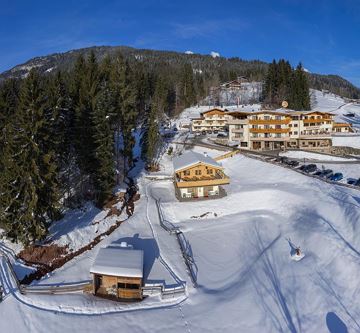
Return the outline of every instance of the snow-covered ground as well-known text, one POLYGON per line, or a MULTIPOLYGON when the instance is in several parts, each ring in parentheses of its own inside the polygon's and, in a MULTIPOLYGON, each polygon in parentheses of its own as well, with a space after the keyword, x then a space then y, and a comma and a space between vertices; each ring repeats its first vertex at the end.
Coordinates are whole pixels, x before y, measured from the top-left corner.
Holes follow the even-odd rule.
MULTIPOLYGON (((360 236, 360 191, 329 184, 282 167, 240 155, 221 161, 231 182, 225 189, 228 195, 222 199, 188 202, 178 202, 175 197, 172 180, 152 181, 145 178, 146 173, 139 168, 134 170, 142 196, 135 206, 135 214, 90 251, 85 252, 41 280, 39 284, 62 284, 88 280, 90 267, 99 249, 111 243, 124 241, 145 252, 145 265, 144 270, 146 283, 162 283, 169 287, 186 284, 187 294, 168 299, 152 296, 140 303, 117 303, 82 294, 66 295, 20 295, 12 284, 7 290, 8 278, 6 266, 0 257, 0 284, 5 285, 6 296, 0 307, 0 332, 109 332, 113 331, 130 332, 296 332, 335 332, 336 321, 340 321, 352 332, 360 331, 360 305, 357 301, 360 295, 360 236), (198 288, 193 287, 175 237, 160 227, 155 199, 159 199, 166 219, 180 228, 188 241, 197 269, 198 288), (292 243, 299 245, 306 256, 299 262, 291 261, 292 243)), ((112 223, 111 217, 105 218, 107 213, 89 206, 85 210, 69 212, 63 221, 51 228, 61 245, 68 235, 76 249, 77 239, 82 244, 87 241, 88 234, 94 233, 94 228, 104 228, 112 223)), ((164 154, 160 161, 161 170, 154 174, 169 175, 173 173, 172 156, 164 154)), ((185 121, 203 108, 192 108, 186 110, 175 122, 185 121)), ((197 146, 194 150, 214 157, 226 153, 197 146)), ((185 149, 182 145, 172 144, 176 153, 185 149)), ((351 174, 359 171, 359 166, 354 164, 345 166, 354 168, 351 174)), ((181 140, 185 133, 178 133, 174 140, 181 140)), ((334 170, 345 165, 328 165, 334 170)))
POLYGON ((336 146, 346 146, 355 148, 360 149, 360 135, 356 136, 352 136, 348 135, 350 136, 333 136, 333 145, 336 146))
POLYGON ((331 93, 324 93, 320 91, 311 89, 311 93, 312 105, 312 109, 320 111, 326 111, 336 114, 335 121, 340 122, 344 122, 351 123, 356 131, 360 131, 360 104, 356 103, 349 103, 339 96, 331 93), (346 116, 353 113, 354 117, 346 116))
POLYGON ((289 158, 300 159, 314 160, 325 161, 354 161, 357 159, 345 158, 330 155, 322 154, 315 153, 306 151, 299 151, 293 150, 295 151, 290 151, 282 152, 278 155, 283 156, 285 156, 289 158))

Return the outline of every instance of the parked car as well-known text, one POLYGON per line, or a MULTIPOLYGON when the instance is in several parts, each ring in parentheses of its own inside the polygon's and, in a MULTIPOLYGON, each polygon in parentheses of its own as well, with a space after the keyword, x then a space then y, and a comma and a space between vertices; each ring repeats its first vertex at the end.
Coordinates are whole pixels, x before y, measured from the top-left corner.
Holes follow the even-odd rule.
POLYGON ((195 136, 201 136, 203 134, 200 132, 195 132, 195 136))
POLYGON ((208 134, 212 134, 212 130, 208 130, 207 132, 208 134))
POLYGON ((300 163, 297 161, 293 160, 289 160, 285 162, 288 166, 293 167, 297 167, 300 163))
POLYGON ((315 173, 313 172, 317 171, 317 166, 314 164, 310 164, 308 165, 307 165, 303 171, 307 173, 315 173))
POLYGON ((308 165, 303 164, 305 165, 301 165, 299 168, 299 170, 304 171, 307 166, 308 165))
POLYGON ((218 134, 218 130, 214 130, 213 133, 214 134, 218 134))
POLYGON ((176 126, 175 128, 174 126, 173 131, 177 132, 178 130, 176 126))
POLYGON ((355 185, 357 181, 356 179, 352 178, 348 178, 347 180, 347 184, 351 185, 355 185))
POLYGON ((226 135, 222 133, 218 133, 217 136, 217 138, 225 138, 226 136, 226 135))
POLYGON ((332 175, 329 179, 332 181, 339 181, 343 179, 343 174, 341 173, 336 173, 332 175))
POLYGON ((354 185, 356 186, 360 186, 360 177, 355 183, 354 185))
POLYGON ((207 133, 205 130, 201 132, 202 135, 206 135, 207 133))
POLYGON ((316 176, 322 176, 323 172, 324 171, 320 171, 320 170, 316 172, 313 174, 316 176))
POLYGON ((333 174, 333 170, 329 169, 327 169, 323 171, 321 176, 326 178, 330 178, 333 174))

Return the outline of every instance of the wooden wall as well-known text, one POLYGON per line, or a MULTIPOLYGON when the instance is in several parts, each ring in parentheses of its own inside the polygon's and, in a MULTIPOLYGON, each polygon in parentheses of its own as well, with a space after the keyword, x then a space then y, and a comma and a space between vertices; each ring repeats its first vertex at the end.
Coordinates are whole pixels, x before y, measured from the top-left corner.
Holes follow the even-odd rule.
POLYGON ((177 176, 181 178, 182 180, 184 177, 191 178, 196 177, 200 178, 202 176, 210 177, 215 176, 215 175, 218 170, 222 170, 220 168, 216 168, 212 166, 203 164, 199 164, 199 165, 194 166, 180 172, 177 172, 177 176), (212 170, 212 173, 208 174, 207 171, 208 170, 212 170), (201 175, 197 175, 196 172, 199 171, 201 172, 201 175), (185 174, 185 170, 186 172, 190 172, 190 174, 185 174))
POLYGON ((96 295, 112 297, 119 298, 138 299, 142 299, 142 279, 140 278, 124 277, 120 277, 104 275, 94 274, 93 277, 93 287, 94 285, 93 293, 96 295), (137 289, 130 289, 126 287, 126 284, 135 284, 140 287, 137 289), (118 288, 118 283, 125 283, 125 288, 118 288), (101 277, 103 282, 99 285, 99 277, 101 277))

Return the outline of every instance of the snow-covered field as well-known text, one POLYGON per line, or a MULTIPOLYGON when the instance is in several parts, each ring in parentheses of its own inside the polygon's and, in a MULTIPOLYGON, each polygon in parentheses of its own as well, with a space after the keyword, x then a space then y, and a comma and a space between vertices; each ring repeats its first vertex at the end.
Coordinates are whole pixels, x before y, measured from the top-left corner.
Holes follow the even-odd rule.
POLYGON ((352 161, 356 159, 347 158, 344 158, 330 155, 314 153, 313 152, 301 151, 288 151, 278 154, 281 156, 285 156, 289 158, 300 159, 312 160, 327 161, 352 161))
POLYGON ((360 104, 354 103, 349 103, 339 96, 329 93, 324 93, 320 91, 316 90, 311 90, 312 109, 320 111, 326 111, 335 114, 335 121, 340 122, 344 122, 351 123, 356 131, 360 131, 360 104), (353 113, 355 117, 350 117, 346 115, 353 113))
MULTIPOLYGON (((357 301, 360 295, 360 191, 329 184, 282 167, 244 156, 239 155, 221 161, 231 182, 225 189, 228 195, 221 199, 193 202, 177 202, 171 180, 150 181, 141 170, 134 170, 142 197, 135 205, 135 213, 116 230, 91 250, 82 254, 42 279, 39 284, 63 284, 88 280, 90 267, 99 249, 111 243, 124 241, 145 252, 145 265, 144 270, 146 283, 161 283, 169 287, 186 284, 186 294, 167 299, 152 296, 139 303, 117 303, 82 294, 64 295, 21 295, 10 282, 5 263, 0 257, 0 284, 5 286, 5 299, 0 305, 0 332, 130 332, 317 332, 335 332, 340 322, 351 332, 360 331, 360 305, 357 301), (166 219, 180 228, 188 241, 197 269, 198 288, 193 287, 175 237, 161 228, 154 199, 159 199, 166 219), (297 263, 290 258, 293 243, 301 248, 306 257, 297 263)), ((76 249, 77 239, 82 245, 96 228, 104 228, 114 222, 105 218, 106 213, 89 206, 86 210, 70 212, 63 221, 51 228, 61 245, 69 236, 76 249), (78 221, 71 229, 70 221, 78 221)), ((172 157, 165 153, 160 162, 162 175, 172 175, 172 157)), ((186 121, 204 108, 191 108, 182 114, 175 123, 186 121)), ((197 146, 196 150, 214 157, 226 153, 197 146)), ((353 163, 351 172, 355 174, 360 167, 353 163)), ((183 150, 183 146, 173 144, 175 151, 183 150)), ((18 264, 16 271, 27 269, 18 264)), ((344 166, 328 164, 333 169, 344 166)), ((181 138, 183 134, 179 133, 175 139, 181 138)))
MULTIPOLYGON (((231 183, 226 189, 229 196, 216 200, 182 203, 176 201, 171 181, 150 182, 141 176, 139 180, 142 196, 133 216, 110 236, 106 238, 93 250, 85 253, 54 272, 39 283, 46 284, 80 281, 89 279, 89 268, 99 248, 112 242, 126 241, 144 249, 148 281, 165 281, 169 286, 177 283, 172 274, 187 282, 188 297, 164 301, 155 297, 133 305, 115 303, 81 295, 45 296, 33 295, 22 301, 17 294, 10 294, 1 305, 0 324, 1 332, 46 332, 77 331, 84 332, 109 331, 121 328, 122 332, 233 332, 327 332, 326 317, 337 315, 351 331, 359 331, 360 305, 355 301, 359 297, 360 283, 356 277, 360 274, 359 260, 360 252, 359 226, 360 216, 360 192, 331 185, 277 166, 241 156, 222 161, 227 174, 231 177, 231 183), (160 198, 166 218, 180 227, 190 244, 198 270, 198 289, 192 287, 175 239, 160 228, 154 203, 152 197, 160 198), (305 258, 298 263, 290 259, 289 238, 305 252, 305 258), (161 263, 160 255, 168 263, 168 268, 161 263), (207 212, 208 218, 195 218, 207 212), (11 322, 4 318, 15 318, 11 322), (77 313, 80 308, 84 314, 77 313)), ((171 174, 171 158, 166 155, 163 162, 164 168, 171 174)))
POLYGON ((346 146, 355 148, 360 149, 360 135, 356 136, 335 136, 331 139, 333 139, 333 145, 336 146, 346 146))

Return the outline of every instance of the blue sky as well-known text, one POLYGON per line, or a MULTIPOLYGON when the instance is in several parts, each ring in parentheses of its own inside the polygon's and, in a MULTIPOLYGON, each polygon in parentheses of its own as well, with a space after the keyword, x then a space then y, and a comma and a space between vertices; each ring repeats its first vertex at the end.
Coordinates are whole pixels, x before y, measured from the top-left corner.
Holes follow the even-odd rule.
POLYGON ((215 1, 139 0, 115 1, 110 0, 86 1, 0 0, 0 72, 36 56, 94 45, 125 45, 143 48, 162 49, 180 51, 190 50, 197 53, 208 54, 215 51, 226 57, 237 56, 246 59, 256 59, 270 61, 274 58, 287 58, 295 66, 300 60, 310 72, 339 74, 360 87, 360 0, 265 0, 239 1, 219 0, 215 1))

